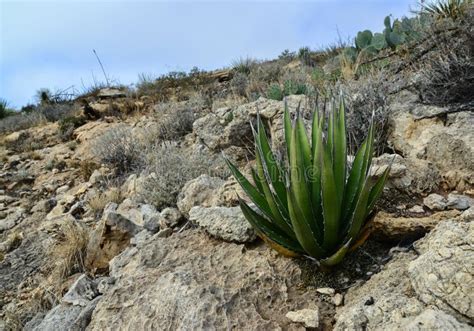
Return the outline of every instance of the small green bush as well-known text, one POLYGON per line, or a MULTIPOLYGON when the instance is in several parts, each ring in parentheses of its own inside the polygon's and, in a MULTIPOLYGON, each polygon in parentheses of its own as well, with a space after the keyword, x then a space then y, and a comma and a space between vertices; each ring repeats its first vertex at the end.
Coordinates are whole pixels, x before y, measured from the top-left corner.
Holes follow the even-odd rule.
POLYGON ((279 84, 273 84, 269 86, 269 87, 266 94, 268 99, 276 100, 280 101, 283 100, 284 96, 285 96, 283 91, 279 84))

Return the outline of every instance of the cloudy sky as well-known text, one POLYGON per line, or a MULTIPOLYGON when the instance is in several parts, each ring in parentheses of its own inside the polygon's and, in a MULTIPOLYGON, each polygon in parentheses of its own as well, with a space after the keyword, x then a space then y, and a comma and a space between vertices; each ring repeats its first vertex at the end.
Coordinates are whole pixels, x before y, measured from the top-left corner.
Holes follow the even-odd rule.
POLYGON ((137 83, 140 72, 155 75, 177 70, 187 71, 194 66, 209 70, 230 65, 236 58, 249 56, 260 59, 276 58, 285 49, 296 50, 303 45, 316 49, 336 41, 339 35, 344 39, 354 36, 358 30, 369 29, 380 32, 383 28, 383 18, 389 14, 398 17, 410 14, 409 10, 417 3, 413 0, 328 0, 302 1, 295 0, 279 1, 132 1, 16 1, 0 0, 0 97, 8 100, 12 106, 19 107, 33 101, 35 92, 40 88, 60 89, 74 85, 79 90, 97 80, 104 79, 92 49, 97 51, 109 76, 123 84, 137 83))

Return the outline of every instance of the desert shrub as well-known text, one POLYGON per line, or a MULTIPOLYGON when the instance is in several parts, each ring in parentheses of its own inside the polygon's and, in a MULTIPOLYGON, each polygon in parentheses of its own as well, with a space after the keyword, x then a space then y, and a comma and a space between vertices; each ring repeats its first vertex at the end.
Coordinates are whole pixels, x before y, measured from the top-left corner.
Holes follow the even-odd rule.
POLYGON ((77 106, 73 104, 57 104, 53 103, 51 104, 42 104, 37 107, 36 111, 40 112, 45 117, 47 121, 54 122, 62 119, 63 118, 75 115, 79 110, 77 106))
POLYGON ((291 80, 287 80, 284 82, 284 86, 283 91, 286 96, 291 95, 297 95, 304 94, 307 92, 307 88, 306 84, 299 82, 291 80))
POLYGON ((279 84, 274 84, 270 85, 266 92, 267 98, 275 100, 283 100, 284 96, 295 95, 305 94, 308 92, 308 88, 306 84, 291 80, 286 80, 283 85, 283 89, 279 84))
POLYGON ((387 98, 389 94, 388 92, 389 84, 387 77, 390 74, 384 70, 376 70, 356 80, 345 81, 338 84, 337 88, 343 91, 346 96, 347 114, 347 133, 349 137, 350 144, 350 148, 353 152, 357 147, 361 145, 368 131, 372 116, 374 113, 374 133, 375 139, 374 146, 376 154, 382 153, 387 145, 387 128, 389 112, 388 102, 387 98))
POLYGON ((161 141, 169 141, 178 140, 192 131, 192 126, 195 120, 194 113, 189 107, 181 107, 172 103, 170 104, 164 104, 160 107, 158 106, 154 114, 155 123, 154 123, 143 131, 145 145, 151 145, 161 141))
POLYGON ((54 169, 63 170, 65 169, 67 165, 65 161, 63 160, 59 160, 55 157, 53 157, 48 160, 45 166, 45 169, 50 171, 54 169))
POLYGON ((233 93, 239 96, 246 96, 248 84, 249 84, 249 79, 248 75, 245 74, 240 72, 237 72, 233 77, 230 83, 230 87, 231 87, 233 93))
POLYGON ((85 160, 81 162, 79 166, 80 172, 80 174, 85 181, 88 181, 90 177, 94 171, 100 168, 100 164, 97 163, 89 160, 85 160))
POLYGON ((71 139, 74 129, 78 128, 86 123, 86 119, 84 117, 80 116, 69 116, 59 120, 58 134, 61 140, 63 141, 67 141, 71 139))
POLYGON ((474 63, 472 59, 472 51, 461 45, 453 49, 448 49, 444 48, 432 55, 430 59, 424 61, 423 65, 420 69, 419 82, 419 88, 420 94, 424 102, 443 105, 455 102, 466 102, 474 99, 473 95, 474 87, 474 63))
POLYGON ((309 47, 301 47, 298 51, 298 57, 302 63, 308 66, 310 66, 314 65, 314 63, 311 56, 311 51, 309 47))
POLYGON ((278 57, 278 59, 283 61, 287 63, 290 62, 296 58, 296 53, 291 51, 287 49, 285 49, 278 57))
POLYGON ((104 134, 97 138, 93 147, 92 152, 98 161, 115 169, 117 175, 124 175, 142 166, 141 162, 142 158, 141 154, 143 150, 142 142, 133 134, 131 128, 124 125, 107 130, 104 134))
MULTIPOLYGON (((162 101, 168 101, 170 97, 176 94, 178 87, 183 92, 190 90, 195 90, 200 86, 211 83, 213 79, 207 72, 196 67, 193 67, 189 73, 181 71, 174 71, 157 77, 149 74, 139 74, 139 81, 137 84, 137 96, 141 96, 145 95, 156 96, 162 101)), ((184 96, 178 93, 178 97, 184 98, 184 96)))
POLYGON ((15 114, 15 111, 9 108, 8 106, 8 102, 4 99, 0 98, 0 119, 2 119, 8 116, 15 114))
POLYGON ((276 100, 280 101, 283 100, 284 96, 285 96, 283 91, 279 84, 273 84, 269 86, 267 90, 266 95, 268 99, 276 100))
POLYGON ((247 75, 249 75, 254 68, 255 68, 258 63, 255 59, 248 57, 242 58, 244 57, 240 57, 232 62, 232 67, 234 71, 247 75))
POLYGON ((174 142, 165 142, 152 146, 146 158, 146 162, 147 166, 145 171, 148 176, 142 193, 145 200, 160 209, 169 206, 175 206, 178 194, 186 182, 203 174, 208 174, 212 176, 226 176, 227 172, 224 169, 223 162, 203 152, 187 152, 185 149, 174 142))
POLYGON ((46 122, 46 119, 43 114, 35 112, 30 113, 18 113, 7 117, 0 120, 0 133, 4 134, 5 133, 14 132, 26 129, 32 127, 40 125, 46 122))

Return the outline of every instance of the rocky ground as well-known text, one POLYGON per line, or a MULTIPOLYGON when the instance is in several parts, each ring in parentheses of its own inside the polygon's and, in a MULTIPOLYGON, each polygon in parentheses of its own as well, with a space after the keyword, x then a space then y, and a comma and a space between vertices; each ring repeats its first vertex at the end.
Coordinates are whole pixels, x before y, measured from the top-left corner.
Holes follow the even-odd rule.
MULTIPOLYGON (((387 141, 374 160, 373 175, 379 175, 393 162, 389 180, 374 220, 370 239, 334 270, 321 271, 315 262, 304 259, 283 257, 266 246, 255 234, 237 207, 238 186, 222 165, 222 153, 231 157, 246 172, 252 163, 250 122, 255 121, 258 110, 270 132, 274 149, 281 149, 283 138, 283 102, 261 97, 254 102, 227 99, 208 105, 191 100, 165 103, 146 97, 134 99, 119 91, 105 90, 82 106, 82 112, 95 115, 73 129, 65 140, 57 123, 50 123, 1 136, 0 153, 0 330, 111 330, 174 329, 299 330, 303 329, 338 330, 468 330, 474 327, 474 116, 471 100, 442 105, 424 102, 410 86, 419 75, 415 72, 397 74, 384 106, 389 113, 386 128, 387 141), (103 157, 118 146, 126 158, 119 160, 123 168, 111 166, 117 161, 103 157), (174 141, 150 150, 143 147, 155 136, 174 141), (168 189, 181 178, 187 178, 174 192, 168 189), (120 114, 134 108, 126 117, 109 112, 112 107, 120 114), (181 123, 186 110, 192 115, 190 121, 181 123), (123 134, 103 140, 110 132, 123 134), (165 109, 178 110, 176 118, 165 109), (205 153, 205 158, 196 158, 196 152, 205 153), (137 159, 145 166, 136 168, 137 159), (178 133, 179 139, 167 139, 178 133)), ((302 101, 302 113, 309 118, 304 95, 289 95, 287 101, 291 111, 302 101)), ((366 99, 365 94, 348 94, 350 105, 366 99)))
MULTIPOLYGON (((396 154, 386 194, 389 207, 378 213, 374 221, 373 239, 355 253, 336 271, 324 274, 312 263, 283 257, 266 247, 256 236, 235 205, 237 185, 234 181, 204 174, 186 183, 179 194, 176 206, 159 210, 141 199, 142 176, 132 175, 121 184, 121 199, 107 203, 101 211, 94 210, 89 201, 106 184, 110 169, 100 167, 87 174, 84 163, 91 158, 90 151, 98 134, 114 127, 118 120, 90 122, 75 131, 75 145, 53 141, 55 124, 6 136, 7 146, 14 146, 27 136, 34 137, 46 147, 33 153, 16 153, 5 149, 1 177, 1 258, 2 328, 20 328, 40 330, 63 329, 298 329, 306 327, 341 330, 354 329, 469 329, 474 317, 473 304, 474 237, 473 228, 473 131, 474 117, 471 111, 448 114, 446 120, 426 115, 444 112, 440 107, 417 105, 414 96, 404 92, 395 98, 389 142, 396 154)), ((192 132, 186 137, 187 144, 225 150, 234 147, 247 133, 244 128, 256 113, 257 106, 270 127, 275 143, 281 135, 281 118, 282 102, 261 99, 233 108, 220 109, 195 121, 192 132)), ((394 156, 384 154, 375 160, 374 173, 381 172, 394 156)), ((130 127, 140 127, 149 120, 146 116, 125 120, 130 127)), ((303 97, 291 96, 289 100, 290 108, 303 97)))

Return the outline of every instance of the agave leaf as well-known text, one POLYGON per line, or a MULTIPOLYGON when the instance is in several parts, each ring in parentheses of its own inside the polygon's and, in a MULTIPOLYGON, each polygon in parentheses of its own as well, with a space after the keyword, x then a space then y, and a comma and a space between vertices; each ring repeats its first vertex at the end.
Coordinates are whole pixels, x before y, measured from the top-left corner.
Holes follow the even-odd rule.
POLYGON ((235 166, 226 158, 224 158, 231 172, 247 195, 249 196, 252 201, 270 220, 272 216, 272 212, 270 208, 264 195, 259 192, 257 188, 252 185, 247 179, 239 170, 236 166, 235 166))
POLYGON ((341 97, 339 108, 335 116, 334 131, 334 174, 337 191, 339 206, 342 202, 346 178, 347 149, 346 142, 345 115, 345 107, 343 101, 341 97))
POLYGON ((259 193, 264 194, 262 185, 261 183, 262 179, 260 178, 259 177, 254 168, 251 168, 251 170, 252 178, 255 184, 255 186, 259 193))
POLYGON ((320 260, 321 265, 330 267, 339 264, 348 252, 351 242, 351 240, 349 240, 333 254, 330 257, 320 260))
POLYGON ((262 158, 261 151, 257 148, 256 154, 257 174, 260 178, 265 178, 261 182, 262 188, 267 202, 272 215, 271 220, 288 235, 291 237, 294 237, 294 233, 290 225, 291 223, 287 214, 286 215, 283 208, 278 200, 278 198, 274 196, 271 190, 267 181, 267 177, 262 163, 262 158))
MULTIPOLYGON (((374 127, 373 120, 374 116, 372 116, 372 122, 369 128, 369 132, 367 138, 366 137, 367 143, 367 148, 365 151, 363 165, 362 172, 363 170, 363 177, 367 176, 370 168, 373 154, 374 150, 374 127)), ((361 184, 365 181, 362 177, 359 182, 359 184, 361 184)))
POLYGON ((284 129, 286 146, 287 152, 287 156, 288 160, 290 159, 291 147, 292 128, 291 121, 291 117, 289 112, 287 102, 285 98, 284 105, 285 109, 284 110, 284 129))
POLYGON ((265 237, 270 238, 274 242, 283 247, 294 252, 303 252, 303 250, 297 241, 290 238, 282 231, 272 223, 267 220, 261 215, 260 215, 251 208, 238 196, 240 206, 243 213, 246 218, 256 230, 259 235, 263 234, 265 237))
POLYGON ((375 218, 375 214, 373 212, 367 219, 364 225, 360 231, 356 240, 351 246, 349 250, 350 252, 355 250, 363 244, 364 244, 370 235, 372 231, 371 226, 375 218))
POLYGON ((310 220, 306 218, 304 213, 301 209, 296 199, 294 192, 293 193, 290 187, 288 194, 289 200, 288 198, 290 216, 295 234, 298 241, 301 246, 308 254, 314 257, 320 257, 325 255, 324 249, 320 247, 319 243, 316 241, 316 237, 310 225, 310 220))
POLYGON ((312 140, 311 144, 312 146, 312 153, 313 159, 314 161, 315 149, 318 143, 318 133, 320 133, 320 118, 318 109, 316 108, 314 111, 313 115, 312 124, 312 132, 311 136, 312 140))
POLYGON ((266 170, 268 176, 271 184, 283 209, 285 214, 288 215, 287 203, 286 188, 284 178, 284 173, 276 161, 275 157, 271 150, 269 142, 265 132, 265 130, 259 115, 258 124, 256 140, 257 149, 260 151, 262 164, 266 170))
POLYGON ((327 144, 327 149, 329 150, 330 154, 331 161, 333 160, 334 150, 334 107, 329 111, 328 118, 327 138, 326 140, 327 144))
MULTIPOLYGON (((299 208, 304 215, 304 219, 308 221, 312 220, 312 207, 309 188, 306 178, 306 171, 310 171, 309 164, 307 167, 307 163, 310 156, 304 154, 309 153, 310 149, 308 140, 305 132, 300 119, 299 118, 298 113, 295 126, 292 133, 290 148, 291 152, 289 166, 290 164, 289 174, 290 172, 290 190, 294 196, 293 204, 297 203, 299 208)), ((315 229, 316 231, 314 222, 311 222, 313 227, 313 233, 315 229)))
POLYGON ((371 179, 367 178, 360 193, 357 201, 353 216, 352 217, 347 237, 351 239, 355 238, 359 232, 366 218, 366 213, 368 202, 370 191, 370 180, 371 179))
POLYGON ((382 175, 376 182, 372 188, 369 195, 368 201, 368 205, 366 213, 367 215, 370 214, 375 206, 375 204, 378 199, 383 191, 383 188, 385 184, 391 169, 391 165, 389 165, 382 175))
POLYGON ((321 157, 321 188, 322 204, 324 219, 324 243, 323 247, 327 250, 332 250, 337 245, 339 238, 340 205, 338 205, 339 197, 338 199, 333 169, 333 165, 330 156, 329 146, 326 146, 321 157))
MULTIPOLYGON (((343 202, 342 207, 342 218, 347 225, 351 217, 355 207, 355 203, 357 200, 357 196, 360 191, 360 181, 365 179, 363 168, 364 162, 364 158, 367 147, 368 142, 367 139, 362 143, 353 161, 348 180, 347 181, 345 189, 343 202)), ((345 230, 345 226, 341 228, 345 230)))
MULTIPOLYGON (((307 170, 311 169, 311 163, 312 165, 311 159, 312 155, 311 154, 311 149, 309 141, 304 124, 304 123, 298 112, 298 114, 296 119, 295 128, 298 138, 298 143, 300 151, 301 158, 302 156, 304 169, 307 170)), ((306 171, 304 173, 306 176, 306 171)))
POLYGON ((311 179, 312 183, 311 196, 313 211, 314 221, 317 226, 318 241, 323 243, 324 235, 324 220, 322 212, 321 182, 321 169, 323 150, 323 140, 322 133, 324 122, 322 118, 318 124, 313 122, 312 138, 313 144, 313 161, 311 174, 312 178, 311 179))

